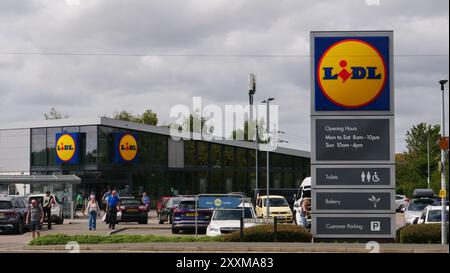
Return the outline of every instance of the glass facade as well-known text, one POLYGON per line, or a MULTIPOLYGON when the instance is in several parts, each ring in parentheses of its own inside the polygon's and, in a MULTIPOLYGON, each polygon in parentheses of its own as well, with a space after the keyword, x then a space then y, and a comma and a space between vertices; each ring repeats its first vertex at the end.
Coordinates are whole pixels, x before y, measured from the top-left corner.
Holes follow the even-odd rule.
MULTIPOLYGON (((145 191, 154 199, 164 195, 211 193, 244 192, 249 196, 253 196, 253 190, 256 186, 255 165, 255 150, 228 145, 196 140, 187 140, 183 142, 184 168, 172 169, 168 167, 168 144, 170 136, 98 125, 84 126, 41 128, 31 128, 31 170, 33 174, 75 174, 82 179, 82 184, 76 186, 73 193, 84 192, 95 192, 99 198, 108 187, 112 187, 124 192, 134 195, 138 195, 145 191), (56 132, 80 132, 80 163, 76 165, 56 164, 55 137, 56 132), (138 148, 138 155, 136 161, 118 163, 115 159, 115 136, 121 133, 131 133, 137 136, 138 148)), ((278 153, 270 153, 270 186, 276 188, 297 188, 305 177, 309 176, 310 160, 306 158, 278 153)), ((265 188, 266 182, 266 152, 258 152, 258 183, 260 188, 265 188)))

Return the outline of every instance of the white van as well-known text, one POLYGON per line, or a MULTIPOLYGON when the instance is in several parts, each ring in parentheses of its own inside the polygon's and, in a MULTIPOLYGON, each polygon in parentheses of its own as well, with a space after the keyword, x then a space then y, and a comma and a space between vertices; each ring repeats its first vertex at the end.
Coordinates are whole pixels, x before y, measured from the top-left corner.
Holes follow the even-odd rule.
MULTIPOLYGON (((304 198, 311 198, 311 177, 306 177, 302 182, 299 188, 298 192, 295 197, 294 208, 294 222, 298 225, 302 225, 301 223, 301 219, 300 215, 302 210, 301 204, 304 198)), ((311 226, 311 217, 307 217, 307 224, 306 228, 310 228, 311 226)))

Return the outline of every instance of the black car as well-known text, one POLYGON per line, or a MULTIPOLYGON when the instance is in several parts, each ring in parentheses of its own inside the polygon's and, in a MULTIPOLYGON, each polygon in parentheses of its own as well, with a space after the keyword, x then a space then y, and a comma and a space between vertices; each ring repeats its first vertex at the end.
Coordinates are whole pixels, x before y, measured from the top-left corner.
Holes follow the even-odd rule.
POLYGON ((118 213, 117 222, 137 222, 140 224, 148 224, 148 212, 146 207, 144 203, 140 199, 131 197, 121 197, 120 200, 120 208, 118 213))
POLYGON ((21 235, 27 227, 26 223, 27 209, 28 211, 27 203, 25 198, 20 196, 4 196, 0 196, 0 232, 15 232, 21 235))
POLYGON ((178 197, 172 197, 165 202, 160 210, 159 209, 158 218, 159 224, 162 224, 167 221, 171 224, 172 224, 173 214, 174 211, 178 206, 182 198, 181 196, 176 196, 178 197))

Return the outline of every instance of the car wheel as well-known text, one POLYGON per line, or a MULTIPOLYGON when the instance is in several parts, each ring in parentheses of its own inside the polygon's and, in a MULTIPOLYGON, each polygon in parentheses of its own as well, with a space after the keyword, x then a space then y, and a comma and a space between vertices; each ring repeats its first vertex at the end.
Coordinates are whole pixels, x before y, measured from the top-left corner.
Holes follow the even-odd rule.
POLYGON ((21 220, 20 218, 18 224, 16 228, 16 233, 19 234, 23 234, 24 232, 24 226, 22 218, 21 220))
POLYGON ((179 234, 179 229, 172 227, 172 233, 175 234, 179 234))

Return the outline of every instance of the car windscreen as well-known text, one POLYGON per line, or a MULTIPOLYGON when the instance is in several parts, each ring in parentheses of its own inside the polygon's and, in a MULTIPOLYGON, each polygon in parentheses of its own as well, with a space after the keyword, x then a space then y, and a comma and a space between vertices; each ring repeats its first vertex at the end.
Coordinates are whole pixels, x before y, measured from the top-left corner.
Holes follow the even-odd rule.
POLYGON ((176 207, 180 204, 181 200, 181 198, 171 198, 167 201, 166 206, 167 207, 171 208, 172 207, 176 207))
MULTIPOLYGON (((435 209, 428 211, 428 217, 427 221, 430 222, 441 222, 441 218, 442 212, 441 210, 433 210, 435 209)), ((448 220, 448 211, 445 212, 446 218, 447 222, 448 220)))
POLYGON ((307 198, 311 198, 311 188, 309 187, 305 187, 305 188, 302 192, 302 196, 300 197, 307 198))
MULTIPOLYGON (((240 220, 240 218, 242 215, 242 211, 240 210, 218 210, 220 211, 216 211, 214 216, 213 220, 240 220)), ((245 208, 244 213, 244 218, 253 218, 253 214, 252 213, 251 208, 245 208)))
POLYGON ((9 201, 0 201, 0 209, 11 209, 12 207, 12 203, 9 201))
POLYGON ((434 200, 428 199, 426 200, 415 200, 410 203, 408 207, 408 211, 421 211, 426 207, 434 203, 434 200))
POLYGON ((178 208, 179 209, 193 209, 194 211, 195 207, 195 201, 183 201, 179 203, 178 208))
POLYGON ((29 200, 30 204, 33 199, 37 201, 38 204, 42 205, 43 201, 43 197, 30 197, 29 200))
POLYGON ((141 201, 140 200, 132 199, 123 199, 122 201, 121 199, 121 204, 125 206, 128 205, 140 205, 141 203, 141 201))
MULTIPOLYGON (((282 198, 269 198, 270 199, 269 204, 269 206, 274 207, 281 207, 288 206, 286 199, 282 198)), ((268 205, 267 204, 267 198, 265 199, 264 200, 264 206, 268 205)))

